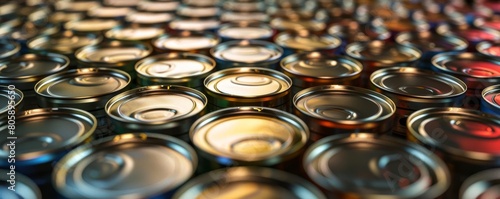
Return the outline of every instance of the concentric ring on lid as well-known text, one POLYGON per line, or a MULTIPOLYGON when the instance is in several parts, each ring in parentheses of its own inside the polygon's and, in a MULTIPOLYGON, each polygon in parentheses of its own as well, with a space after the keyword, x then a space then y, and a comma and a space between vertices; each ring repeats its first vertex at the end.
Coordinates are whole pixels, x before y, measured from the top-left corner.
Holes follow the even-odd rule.
POLYGON ((98 43, 102 41, 103 37, 98 34, 86 33, 78 33, 69 31, 62 32, 50 35, 41 35, 30 40, 27 43, 28 48, 38 51, 47 51, 64 54, 69 56, 73 56, 73 53, 79 48, 89 45, 93 45, 98 43))
POLYGON ((296 156, 299 151, 304 147, 309 137, 309 132, 305 123, 297 117, 289 113, 272 108, 247 106, 241 107, 227 108, 207 114, 199 119, 191 126, 190 133, 190 138, 194 145, 201 150, 203 154, 216 161, 222 164, 229 165, 233 164, 244 165, 273 165, 296 156))
POLYGON ((442 150, 455 157, 461 157, 474 160, 483 161, 489 161, 498 162, 500 159, 500 119, 494 116, 486 114, 478 110, 459 108, 427 108, 415 112, 408 117, 407 124, 409 135, 414 139, 426 145, 442 150))
POLYGON ((210 18, 208 19, 188 19, 178 18, 171 21, 168 26, 170 29, 182 31, 184 30, 191 31, 206 31, 213 30, 217 29, 220 25, 221 23, 219 20, 210 18))
POLYGON ((256 64, 274 61, 279 61, 279 59, 283 54, 283 49, 275 44, 270 42, 263 41, 257 40, 243 40, 239 41, 235 40, 236 41, 228 41, 220 44, 211 49, 210 53, 214 58, 218 59, 232 62, 236 64, 256 64))
POLYGON ((433 57, 432 60, 433 67, 439 70, 444 72, 468 77, 481 78, 500 78, 500 60, 485 56, 481 54, 477 53, 465 53, 449 52, 447 53, 441 53, 433 57))
POLYGON ((281 60, 281 69, 295 76, 302 77, 311 77, 321 79, 330 79, 345 78, 352 77, 357 75, 361 72, 363 68, 362 64, 352 58, 341 56, 329 55, 324 53, 316 52, 305 52, 303 53, 295 54, 288 56, 281 60))
POLYGON ((1 173, 0 178, 1 183, 0 186, 0 195, 2 198, 17 199, 22 199, 26 198, 35 199, 42 199, 42 195, 40 190, 38 186, 30 179, 22 174, 16 172, 14 180, 10 179, 11 176, 7 174, 13 170, 0 170, 1 173), (8 188, 12 185, 8 183, 11 181, 15 182, 15 191, 8 188))
POLYGON ((59 193, 70 198, 146 198, 154 196, 161 196, 171 191, 189 179, 196 169, 198 160, 194 150, 186 143, 174 137, 149 133, 136 133, 112 136, 95 141, 77 148, 66 155, 57 163, 52 174, 53 185, 59 193))
MULTIPOLYGON (((494 107, 493 109, 494 109, 499 110, 500 108, 500 90, 499 85, 493 85, 483 89, 483 90, 481 94, 483 101, 487 102, 490 107, 489 109, 492 109, 491 107, 494 107)), ((483 108, 488 108, 486 107, 481 107, 481 108, 484 112, 483 108)))
POLYGON ((482 171, 475 174, 466 179, 461 186, 460 191, 460 199, 468 199, 473 198, 477 199, 484 198, 500 198, 500 168, 492 169, 482 171))
POLYGON ((395 64, 399 63, 412 62, 417 60, 422 56, 422 52, 416 48, 397 44, 396 45, 386 44, 382 41, 374 40, 376 41, 364 42, 355 42, 350 44, 346 46, 346 54, 356 59, 362 60, 373 61, 381 62, 385 64, 395 64))
POLYGON ((382 136, 366 133, 332 135, 314 143, 304 154, 303 165, 307 174, 316 183, 326 189, 343 197, 370 198, 436 198, 445 192, 451 183, 449 171, 445 163, 430 151, 416 144, 388 136, 382 136))
POLYGON ((86 46, 79 49, 75 52, 75 57, 80 61, 86 63, 99 63, 112 64, 111 67, 120 67, 121 65, 116 66, 112 63, 117 63, 127 61, 136 61, 141 59, 151 54, 153 50, 149 44, 145 44, 137 42, 129 42, 113 40, 115 41, 109 41, 109 42, 86 46))
POLYGON ((464 39, 460 37, 452 35, 440 35, 436 33, 426 32, 413 33, 409 32, 404 32, 397 35, 395 39, 397 43, 404 45, 409 45, 414 46, 420 49, 425 52, 426 51, 434 52, 455 51, 461 51, 467 49, 469 43, 464 39))
POLYGON ((133 24, 155 24, 166 23, 174 19, 174 14, 168 13, 161 13, 141 12, 130 12, 125 18, 126 21, 133 24))
POLYGON ((174 34, 165 34, 160 36, 152 41, 153 46, 159 49, 164 50, 171 50, 188 51, 202 49, 207 49, 211 48, 215 46, 220 43, 220 38, 214 34, 209 32, 201 32, 184 31, 174 34))

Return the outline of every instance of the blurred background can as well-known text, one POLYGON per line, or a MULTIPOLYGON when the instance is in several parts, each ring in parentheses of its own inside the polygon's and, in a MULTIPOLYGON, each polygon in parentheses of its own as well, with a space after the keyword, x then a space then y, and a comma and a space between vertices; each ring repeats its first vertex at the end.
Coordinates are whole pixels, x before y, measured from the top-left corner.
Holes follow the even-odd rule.
POLYGON ((481 101, 480 110, 483 112, 494 115, 499 116, 500 116, 500 103, 499 105, 500 99, 500 95, 499 97, 500 91, 500 85, 496 84, 485 88, 482 92, 481 96, 481 101))
POLYGON ((185 31, 180 31, 182 32, 164 34, 156 38, 152 41, 155 53, 185 52, 201 54, 209 56, 209 50, 213 47, 220 43, 220 38, 213 33, 209 32, 185 31))
POLYGON ((24 99, 24 95, 22 91, 18 89, 15 88, 15 86, 9 85, 8 86, 0 85, 0 119, 4 120, 10 115, 9 112, 12 113, 11 107, 13 107, 13 109, 14 113, 23 109, 24 99))
POLYGON ((42 199, 42 194, 38 186, 28 177, 14 170, 15 175, 15 179, 13 181, 9 173, 13 170, 0 170, 1 176, 0 174, 0 179, 3 183, 0 186, 0 196, 3 198, 23 198, 42 199), (8 188, 12 185, 8 182, 12 180, 15 184, 14 188, 16 191, 11 190, 8 188))
POLYGON ((284 56, 286 56, 297 53, 317 51, 325 54, 332 55, 338 54, 338 49, 341 45, 342 42, 340 38, 332 35, 324 34, 319 35, 317 34, 313 34, 308 31, 298 31, 294 33, 284 32, 280 33, 275 37, 274 42, 284 49, 284 56))
POLYGON ((278 64, 283 55, 283 49, 277 45, 273 43, 265 41, 257 40, 234 40, 230 41, 224 42, 210 49, 210 53, 212 57, 216 60, 218 69, 226 69, 238 67, 260 67, 274 69, 278 68, 278 64))
POLYGON ((276 35, 276 31, 272 27, 267 24, 262 22, 250 21, 237 21, 235 22, 223 23, 217 31, 218 36, 222 39, 223 42, 233 40, 257 40, 272 41, 274 36, 276 35))
POLYGON ((460 199, 477 198, 482 198, 480 197, 489 198, 496 198, 500 197, 500 167, 495 169, 491 169, 479 172, 466 179, 462 185, 460 189, 460 196, 459 194, 460 199))

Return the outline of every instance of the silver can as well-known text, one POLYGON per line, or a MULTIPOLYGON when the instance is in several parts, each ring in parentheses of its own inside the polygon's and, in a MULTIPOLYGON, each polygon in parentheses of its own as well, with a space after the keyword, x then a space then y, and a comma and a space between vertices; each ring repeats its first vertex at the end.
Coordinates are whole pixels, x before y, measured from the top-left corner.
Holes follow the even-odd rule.
POLYGON ((24 101, 24 96, 23 92, 18 89, 12 86, 6 86, 0 85, 0 119, 4 120, 6 118, 13 115, 11 114, 22 109, 23 109, 24 101))
POLYGON ((179 1, 164 1, 146 0, 142 0, 144 1, 140 1, 137 5, 137 10, 140 11, 148 12, 165 13, 174 13, 177 9, 179 6, 181 2, 179 1))
POLYGON ((10 174, 8 173, 14 170, 0 170, 1 175, 0 176, 0 180, 2 183, 0 186, 0 196, 3 198, 9 198, 14 199, 19 198, 42 199, 42 194, 39 188, 35 183, 35 182, 28 177, 22 174, 14 172, 16 174, 10 174), (14 191, 8 188, 13 185, 14 191), (14 179, 10 179, 12 175, 15 175, 14 179))
POLYGON ((292 174, 282 171, 274 169, 257 167, 236 167, 234 168, 216 170, 199 176, 189 181, 184 185, 174 194, 173 199, 188 199, 197 198, 201 199, 224 198, 244 198, 248 197, 257 198, 285 198, 292 199, 297 198, 322 199, 326 199, 325 195, 317 188, 313 185, 305 180, 292 174))
POLYGON ((265 23, 260 22, 242 21, 235 22, 222 24, 217 31, 218 36, 222 38, 223 41, 238 40, 249 40, 251 39, 256 40, 260 40, 271 41, 274 36, 275 36, 276 32, 275 30, 265 23))
POLYGON ((193 149, 186 143, 173 137, 158 134, 134 133, 113 136, 94 141, 73 150, 62 158, 55 166, 52 175, 52 182, 59 193, 68 198, 170 198, 173 191, 192 176, 197 166, 197 157, 193 149))
POLYGON ((215 59, 217 63, 217 67, 221 69, 225 69, 237 67, 261 67, 274 69, 278 67, 278 63, 283 55, 283 49, 277 45, 273 43, 265 41, 255 40, 243 40, 239 41, 235 40, 236 41, 228 41, 220 44, 212 48, 210 51, 211 56, 215 59))
POLYGON ((123 27, 116 27, 108 31, 104 34, 106 38, 110 40, 131 41, 141 41, 149 44, 153 38, 155 38, 163 34, 164 32, 163 28, 157 27, 140 27, 132 25, 133 26, 123 27))
POLYGON ((352 86, 336 85, 327 85, 325 86, 317 86, 305 89, 297 93, 293 98, 294 114, 306 122, 311 132, 311 139, 315 141, 330 135, 358 132, 368 132, 376 134, 384 134, 389 133, 393 126, 393 122, 396 110, 396 105, 391 99, 379 93, 366 89, 352 86))
POLYGON ((271 69, 252 67, 243 67, 241 68, 226 69, 210 74, 204 81, 205 91, 207 95, 209 103, 209 111, 217 110, 222 108, 242 106, 261 106, 275 108, 287 111, 289 110, 290 95, 292 83, 292 80, 283 73, 271 69))
POLYGON ((450 75, 443 74, 421 69, 410 67, 392 67, 378 70, 372 73, 370 78, 372 87, 374 90, 392 99, 395 103, 397 108, 395 122, 396 124, 393 131, 395 135, 406 137, 407 128, 406 125, 406 120, 409 115, 415 111, 425 108, 434 107, 453 107, 461 106, 463 102, 467 88, 466 84, 461 80, 450 75))
POLYGON ((207 98, 203 93, 191 88, 180 86, 175 86, 157 85, 155 86, 141 87, 126 91, 115 96, 108 101, 105 108, 106 112, 115 126, 114 131, 118 133, 137 132, 141 131, 155 133, 159 133, 184 138, 184 140, 190 140, 187 136, 192 123, 200 117, 204 113, 207 102, 207 98))
POLYGON ((182 5, 178 7, 176 11, 176 15, 177 17, 186 18, 196 18, 200 19, 207 18, 216 18, 220 15, 221 11, 220 7, 212 5, 202 6, 194 6, 183 4, 182 5))
POLYGON ((212 33, 208 32, 199 32, 187 31, 183 31, 178 33, 170 33, 162 35, 152 41, 152 43, 156 53, 179 52, 185 52, 196 53, 205 55, 209 55, 209 50, 213 47, 220 43, 220 38, 216 35, 212 33))
POLYGON ((106 19, 123 20, 128 13, 134 10, 130 9, 132 8, 124 7, 119 7, 101 6, 97 6, 90 9, 87 12, 87 16, 94 19, 106 19))
POLYGON ((263 12, 239 12, 227 11, 223 11, 219 19, 223 22, 230 22, 249 21, 255 21, 267 23, 269 20, 270 22, 270 17, 267 13, 263 12))
POLYGON ((70 30, 74 32, 83 33, 89 33, 102 34, 102 33, 115 27, 120 25, 118 21, 111 19, 82 19, 80 20, 65 22, 64 27, 66 30, 70 30))
POLYGON ((128 23, 133 24, 137 24, 143 26, 153 26, 157 27, 162 26, 166 26, 170 21, 174 19, 175 15, 171 13, 165 13, 145 12, 141 12, 137 11, 139 12, 131 12, 125 17, 125 21, 128 23))
POLYGON ((492 169, 479 172, 468 178, 464 182, 461 187, 460 192, 460 196, 459 194, 460 199, 464 199, 477 198, 475 199, 484 198, 499 198, 500 196, 499 187, 500 189, 500 168, 495 168, 497 169, 492 169))
POLYGON ((95 7, 100 6, 100 2, 96 0, 88 0, 84 1, 58 1, 54 3, 54 7, 56 11, 61 11, 71 13, 84 13, 88 11, 90 9, 95 7))
POLYGON ((438 198, 443 195, 450 185, 450 173, 445 163, 437 156, 423 147, 403 140, 387 136, 382 136, 366 133, 356 133, 331 136, 318 141, 308 148, 304 156, 303 165, 307 175, 327 192, 329 197, 348 198, 397 198, 401 199, 420 198, 438 198))
POLYGON ((0 61, 8 60, 18 55, 21 49, 21 45, 18 43, 12 40, 1 39, 0 42, 1 47, 0 50, 0 61))
POLYGON ((224 1, 221 6, 224 10, 229 11, 244 13, 255 12, 265 12, 267 8, 266 2, 264 1, 246 1, 231 0, 227 1, 224 1))
POLYGON ((326 34, 320 35, 313 34, 306 30, 302 30, 295 33, 283 32, 277 35, 274 40, 276 44, 277 44, 284 49, 284 56, 286 56, 297 53, 308 52, 319 52, 333 55, 338 54, 338 49, 342 43, 341 39, 335 36, 326 34))
POLYGON ((184 53, 167 53, 148 57, 141 60, 135 65, 135 70, 137 74, 137 78, 138 84, 142 86, 157 85, 177 85, 191 87, 203 91, 203 80, 215 70, 215 61, 208 57, 200 54, 184 53))
POLYGON ((191 18, 187 19, 181 18, 177 18, 173 20, 168 24, 168 29, 174 31, 174 32, 189 31, 202 31, 215 32, 215 30, 219 28, 221 24, 221 21, 216 18, 201 19, 191 18))

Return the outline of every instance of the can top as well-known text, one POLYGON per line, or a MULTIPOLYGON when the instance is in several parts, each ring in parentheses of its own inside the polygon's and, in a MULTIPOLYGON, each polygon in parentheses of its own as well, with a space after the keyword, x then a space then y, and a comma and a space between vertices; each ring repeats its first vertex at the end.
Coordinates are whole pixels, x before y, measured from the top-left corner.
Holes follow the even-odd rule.
POLYGON ((498 108, 496 109, 500 109, 500 85, 494 85, 484 88, 481 95, 483 99, 484 100, 489 104, 492 106, 498 108))
POLYGON ((278 30, 306 30, 314 32, 322 31, 326 28, 326 24, 322 21, 312 20, 291 20, 283 18, 275 18, 270 21, 271 28, 272 27, 278 30))
MULTIPOLYGON (((112 118, 121 122, 143 124, 162 124, 182 120, 196 115, 203 111, 207 103, 207 100, 204 94, 194 89, 188 87, 168 85, 156 85, 152 86, 141 87, 126 91, 115 96, 108 101, 105 107, 106 113, 112 118)), ((182 133, 186 132, 178 132, 182 133)))
POLYGON ((54 187, 63 195, 70 198, 146 198, 160 195, 172 190, 189 179, 197 167, 197 157, 194 150, 186 143, 174 137, 149 133, 133 133, 106 137, 74 149, 60 160, 55 166, 52 176, 54 187))
POLYGON ((137 27, 132 26, 128 27, 120 27, 114 28, 110 30, 105 33, 105 36, 107 39, 118 40, 136 41, 153 39, 154 38, 159 36, 164 33, 163 29, 159 27, 137 27))
POLYGON ((373 85, 374 85, 378 88, 390 93, 417 98, 449 98, 461 95, 465 93, 467 89, 467 87, 465 83, 459 79, 452 76, 411 67, 393 67, 389 68, 380 69, 372 73, 370 79, 373 85))
POLYGON ((151 54, 153 50, 149 44, 145 44, 137 42, 131 42, 119 41, 116 40, 112 41, 86 46, 79 49, 75 52, 75 56, 79 61, 91 63, 117 63, 131 61, 136 61, 141 59, 151 54))
POLYGON ((141 24, 151 24, 166 23, 170 21, 174 18, 174 15, 170 13, 161 13, 141 12, 130 12, 126 17, 125 19, 127 22, 141 24))
POLYGON ((498 58, 500 58, 500 43, 498 42, 485 41, 478 43, 476 46, 476 50, 480 53, 484 55, 493 57, 498 58))
POLYGON ((459 27, 451 27, 447 24, 445 24, 438 26, 436 30, 439 34, 446 35, 457 35, 465 39, 470 42, 491 41, 495 41, 500 40, 500 32, 496 30, 492 29, 475 27, 476 26, 469 26, 465 28, 459 27))
POLYGON ((3 183, 0 186, 0 194, 2 198, 19 199, 27 198, 36 199, 42 199, 42 195, 40 190, 37 186, 34 181, 23 175, 17 172, 15 174, 15 179, 16 191, 9 190, 10 183, 6 183, 11 180, 8 173, 12 170, 0 170, 1 174, 0 179, 3 183))
POLYGON ((19 52, 21 48, 20 44, 12 40, 1 39, 0 42, 0 60, 8 58, 18 53, 20 53, 19 52))
POLYGON ((433 67, 439 69, 437 70, 442 71, 456 75, 478 78, 500 78, 500 60, 485 56, 478 53, 468 53, 464 52, 460 53, 456 52, 448 52, 446 53, 441 53, 433 57, 432 60, 433 67))
POLYGON ((79 48, 89 45, 93 45, 99 43, 103 39, 101 35, 90 33, 78 33, 69 31, 62 32, 50 35, 41 35, 30 40, 27 43, 28 48, 39 51, 50 51, 67 55, 72 55, 79 48))
POLYGON ((272 108, 258 107, 236 107, 232 108, 227 108, 207 114, 199 119, 191 126, 190 133, 190 137, 193 144, 212 159, 226 165, 274 165, 295 156, 305 145, 309 137, 309 132, 305 123, 295 116, 289 113, 272 108))
POLYGON ((252 21, 267 22, 270 20, 270 16, 264 12, 237 12, 223 11, 220 17, 221 22, 222 21, 227 21, 225 22, 232 21, 252 21))
POLYGON ((132 11, 132 9, 127 7, 114 7, 102 6, 98 6, 88 10, 87 13, 88 16, 94 18, 114 18, 123 17, 127 15, 128 13, 132 11))
POLYGON ((294 75, 301 77, 310 77, 322 79, 331 79, 351 77, 360 74, 363 68, 362 64, 355 60, 345 56, 338 56, 332 55, 316 52, 305 52, 303 53, 295 54, 288 56, 281 60, 281 68, 285 71, 294 75))
POLYGON ((201 0, 203 1, 197 0, 182 0, 182 4, 185 5, 197 7, 203 7, 218 6, 221 2, 221 0, 201 0))
POLYGON ((275 44, 270 42, 258 40, 236 40, 232 41, 228 41, 220 44, 211 49, 210 53, 214 58, 227 61, 239 63, 250 63, 254 64, 265 63, 273 61, 278 61, 283 54, 283 49, 275 44))
POLYGON ((133 7, 137 5, 138 3, 142 1, 143 0, 103 0, 103 5, 117 7, 133 7))
POLYGON ((8 86, 0 85, 0 115, 2 115, 8 111, 9 111, 8 106, 9 105, 16 107, 21 103, 24 97, 24 94, 19 90, 15 88, 9 88, 8 86), (13 100, 14 104, 8 103, 12 100, 13 100), (11 99, 13 95, 14 99, 11 99), (13 92, 15 93, 10 93, 13 92))
POLYGON ((201 199, 220 198, 244 198, 248 197, 263 198, 279 198, 294 199, 307 198, 326 199, 325 195, 317 188, 305 180, 289 173, 275 169, 260 167, 232 167, 213 171, 196 177, 183 186, 174 194, 173 199, 188 199, 197 198, 201 199))
POLYGON ((66 23, 65 22, 64 29, 80 32, 96 32, 105 31, 113 28, 117 26, 119 26, 119 22, 115 20, 111 19, 81 19, 83 20, 74 21, 70 21, 66 23))
POLYGON ((169 28, 170 28, 174 30, 180 30, 197 31, 201 31, 212 30, 216 29, 220 26, 221 22, 219 20, 215 19, 198 19, 194 18, 190 19, 176 18, 178 19, 175 19, 169 23, 169 28))
POLYGON ((176 15, 180 17, 201 18, 205 18, 216 17, 220 14, 221 10, 219 7, 213 6, 205 6, 201 7, 195 6, 189 6, 183 5, 178 7, 176 11, 176 15))
POLYGON ((221 95, 246 98, 255 98, 276 95, 286 92, 291 88, 292 80, 284 74, 274 70, 270 69, 254 67, 243 67, 239 68, 233 68, 221 70, 210 75, 204 80, 205 88, 209 91, 221 95))
POLYGON ((59 11, 70 12, 87 12, 87 11, 99 6, 100 6, 100 2, 95 0, 87 0, 85 1, 58 1, 54 4, 55 8, 55 10, 59 11))
POLYGON ((366 42, 355 42, 350 44, 346 46, 346 54, 356 59, 361 60, 373 61, 382 62, 386 64, 389 64, 405 62, 410 62, 418 60, 422 55, 421 51, 413 47, 400 45, 396 44, 387 44, 382 41, 376 40, 366 42))
POLYGON ((450 175, 445 163, 430 151, 416 144, 388 136, 383 136, 367 133, 357 133, 353 134, 341 134, 327 137, 314 143, 305 153, 303 164, 308 175, 315 182, 326 189, 339 192, 344 195, 361 198, 436 198, 445 192, 450 184, 450 175), (351 156, 351 161, 344 161, 351 156))
MULTIPOLYGON (((69 108, 44 108, 40 109, 33 109, 16 113, 16 120, 16 161, 32 161, 41 157, 69 149, 86 141, 92 136, 97 126, 97 121, 95 117, 88 112, 79 109, 69 108)), ((7 136, 3 136, 0 140, 3 144, 2 158, 7 158, 9 153, 7 144, 9 143, 7 136)), ((0 127, 2 133, 8 135, 7 120, 0 127)), ((40 161, 47 161, 45 160, 37 160, 40 161)))
POLYGON ((214 60, 206 56, 200 54, 184 53, 168 53, 148 57, 139 61, 135 66, 135 71, 140 75, 152 78, 179 79, 200 77, 204 77, 214 70, 216 65, 214 60))
POLYGON ((407 121, 407 126, 410 134, 418 140, 426 145, 440 149, 455 156, 462 157, 474 160, 489 161, 499 162, 500 158, 500 120, 496 117, 483 113, 477 110, 460 108, 428 108, 417 111, 410 115, 407 121))
POLYGON ((222 8, 225 10, 229 11, 242 12, 264 12, 266 8, 266 3, 263 1, 224 1, 222 4, 222 8))
POLYGON ((482 198, 500 198, 500 192, 497 190, 500 190, 500 168, 496 168, 482 171, 475 174, 466 179, 462 185, 460 189, 460 199, 464 199, 475 198, 479 199, 482 198))
POLYGON ((298 49, 296 50, 310 51, 321 50, 334 49, 340 46, 342 41, 337 37, 330 35, 320 35, 312 34, 308 31, 299 31, 295 33, 283 32, 277 35, 275 39, 275 43, 285 48, 298 49))
POLYGON ((465 50, 468 46, 468 42, 464 39, 460 37, 453 35, 440 35, 436 33, 426 31, 424 32, 416 32, 418 33, 410 32, 406 32, 398 34, 395 39, 398 44, 408 45, 412 45, 425 52, 434 52, 457 51, 461 51, 465 50))
POLYGON ((49 17, 49 22, 56 24, 60 24, 65 23, 70 21, 81 20, 83 17, 84 19, 84 14, 80 13, 69 13, 61 11, 56 11, 58 12, 53 12, 49 17))
POLYGON ((208 49, 213 47, 220 43, 220 39, 214 33, 207 32, 180 31, 182 32, 170 34, 165 34, 153 40, 153 45, 157 48, 165 50, 172 50, 187 51, 203 49, 208 49))
POLYGON ((137 9, 141 11, 154 12, 173 12, 179 7, 180 3, 180 1, 140 1, 137 5, 137 9))
POLYGON ((392 100, 382 94, 366 89, 352 86, 336 85, 328 85, 326 86, 319 86, 308 88, 298 92, 293 98, 294 106, 301 112, 309 117, 341 123, 350 124, 356 124, 377 121, 383 121, 391 117, 395 114, 396 106, 392 100))
POLYGON ((103 68, 82 68, 80 69, 75 69, 52 75, 40 80, 35 86, 35 91, 40 95, 46 97, 62 99, 80 99, 89 98, 106 95, 117 92, 125 88, 131 81, 130 75, 123 71, 117 69, 103 68))
POLYGON ((222 25, 218 30, 218 34, 220 37, 234 39, 267 39, 272 37, 275 31, 268 25, 264 23, 260 22, 255 22, 241 21, 239 22, 227 23, 222 25))

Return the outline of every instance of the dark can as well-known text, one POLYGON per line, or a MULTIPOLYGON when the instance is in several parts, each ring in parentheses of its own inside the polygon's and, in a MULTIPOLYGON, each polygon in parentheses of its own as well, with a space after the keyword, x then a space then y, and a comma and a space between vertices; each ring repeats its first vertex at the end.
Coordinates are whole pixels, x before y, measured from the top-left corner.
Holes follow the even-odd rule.
POLYGON ((174 14, 168 13, 143 12, 130 12, 125 18, 125 22, 129 23, 130 24, 138 24, 142 26, 154 26, 163 27, 167 25, 170 21, 174 19, 174 14))
POLYGON ((16 111, 20 111, 23 107, 24 100, 24 96, 23 92, 11 85, 8 86, 0 85, 0 119, 4 120, 5 119, 9 116, 13 115, 16 111))
POLYGON ((215 70, 215 61, 208 57, 200 54, 184 53, 167 53, 148 57, 139 61, 135 66, 135 70, 137 74, 137 78, 138 84, 142 86, 157 85, 177 85, 190 87, 198 90, 203 91, 203 82, 205 78, 215 70))
POLYGON ((112 136, 95 141, 77 148, 66 155, 55 165, 52 175, 52 181, 54 186, 59 193, 68 198, 170 198, 176 188, 189 179, 193 174, 198 164, 197 157, 193 149, 186 143, 174 137, 150 133, 136 133, 112 136))
POLYGON ((112 19, 82 19, 80 20, 65 22, 64 27, 66 30, 70 30, 74 32, 83 33, 89 33, 102 34, 102 33, 115 27, 120 25, 121 24, 117 21, 112 19))
POLYGON ((243 106, 241 107, 225 108, 206 115, 197 120, 191 127, 189 134, 191 141, 202 157, 207 161, 207 165, 200 169, 216 168, 232 166, 266 166, 278 168, 286 170, 288 169, 293 170, 299 161, 297 159, 304 150, 309 138, 309 132, 305 123, 297 117, 289 113, 277 109, 264 107, 243 106))
POLYGON ((499 186, 500 188, 500 168, 495 169, 491 169, 479 172, 466 179, 462 185, 460 189, 460 196, 459 194, 460 199, 479 198, 500 198, 499 186))
POLYGON ((327 192, 329 197, 348 198, 438 198, 443 195, 451 183, 449 171, 445 163, 430 151, 416 144, 388 136, 381 136, 368 133, 356 133, 331 136, 320 140, 309 147, 304 156, 303 165, 307 174, 312 181, 319 185, 327 192), (349 161, 345 161, 347 157, 351 157, 349 161))
POLYGON ((326 34, 320 35, 312 34, 308 31, 299 31, 295 33, 283 32, 278 34, 274 40, 276 44, 277 44, 284 49, 284 56, 286 56, 297 53, 306 52, 310 52, 314 51, 332 55, 337 54, 338 49, 341 45, 342 42, 341 39, 335 36, 326 34))
POLYGON ((0 174, 0 179, 3 183, 0 186, 0 196, 3 198, 13 198, 11 199, 19 198, 42 199, 42 194, 39 188, 35 183, 35 182, 28 177, 13 170, 0 170, 1 176, 0 174), (10 178, 14 175, 14 179, 10 178))
POLYGON ((477 53, 457 52, 452 52, 448 53, 440 53, 432 58, 433 70, 443 73, 452 75, 460 79, 467 84, 467 88, 466 99, 464 100, 463 107, 477 109, 479 109, 482 90, 490 85, 500 84, 500 60, 477 53))
POLYGON ((188 19, 182 18, 177 18, 171 21, 170 21, 168 25, 168 29, 174 31, 174 32, 189 31, 203 31, 214 32, 220 27, 221 23, 220 19, 214 18, 203 19, 189 18, 188 19))
POLYGON ((222 70, 211 74, 204 81, 205 91, 207 95, 209 103, 208 111, 212 111, 228 107, 247 106, 259 106, 275 108, 282 110, 288 111, 290 106, 289 104, 290 100, 292 81, 289 77, 282 73, 271 69, 252 67, 243 67, 239 68, 235 68, 222 70))
POLYGON ((271 41, 274 36, 276 32, 275 30, 265 23, 260 22, 240 21, 228 23, 221 25, 217 32, 218 36, 224 41, 235 40, 260 40, 271 41))
POLYGON ((236 168, 221 169, 212 171, 194 178, 186 183, 174 194, 173 199, 188 199, 197 198, 201 199, 222 198, 244 198, 248 197, 263 198, 303 198, 326 199, 325 195, 315 186, 303 179, 290 173, 274 169, 258 167, 234 167, 236 168))
POLYGON ((451 185, 446 198, 458 198, 459 189, 464 180, 475 173, 487 169, 500 167, 500 118, 483 113, 477 110, 460 108, 426 108, 418 111, 409 116, 407 123, 409 140, 416 142, 425 146, 435 153, 447 163, 451 173, 451 185))
POLYGON ((392 67, 378 70, 372 73, 370 78, 372 87, 374 90, 392 99, 395 103, 397 108, 395 122, 396 124, 393 133, 400 136, 406 137, 407 128, 406 123, 407 117, 413 112, 424 108, 435 107, 454 107, 461 106, 463 102, 467 88, 466 84, 459 79, 449 75, 411 67, 392 67))
POLYGON ((123 27, 116 27, 104 33, 105 37, 110 40, 131 41, 141 41, 149 44, 152 40, 152 39, 157 37, 163 34, 164 33, 164 29, 157 27, 152 26, 148 27, 143 27, 137 26, 131 25, 133 26, 123 27))
POLYGON ((188 135, 189 129, 192 123, 200 117, 204 113, 207 103, 207 99, 205 95, 199 91, 188 87, 164 85, 156 85, 154 86, 141 87, 126 91, 115 96, 108 101, 105 107, 106 112, 114 125, 114 132, 118 133, 137 132, 147 132, 163 134, 179 137, 187 141, 189 140, 188 135))
POLYGON ((213 47, 220 43, 220 38, 216 35, 210 32, 183 31, 176 33, 170 33, 164 34, 156 38, 152 42, 153 46, 156 53, 179 52, 185 52, 196 53, 200 54, 209 55, 209 50, 213 47))
POLYGON ((221 69, 225 69, 239 67, 261 67, 273 69, 278 68, 278 64, 280 59, 283 55, 283 49, 277 45, 273 43, 265 41, 257 40, 236 40, 224 42, 210 49, 210 53, 212 57, 216 60, 217 64, 217 68, 221 69))
POLYGON ((481 101, 480 110, 483 112, 495 115, 500 116, 500 95, 499 97, 500 91, 500 85, 496 84, 498 85, 494 85, 487 87, 482 91, 481 96, 482 96, 481 101))
POLYGON ((346 85, 355 85, 357 79, 360 75, 363 68, 360 62, 346 56, 340 56, 316 52, 307 52, 303 53, 295 54, 286 57, 280 61, 281 70, 292 79, 293 84, 292 93, 294 95, 301 90, 306 88, 323 85, 339 84, 346 85))
POLYGON ((0 61, 7 60, 8 60, 18 55, 21 49, 21 45, 15 41, 6 39, 0 39, 0 46, 1 44, 0 51, 0 61))

